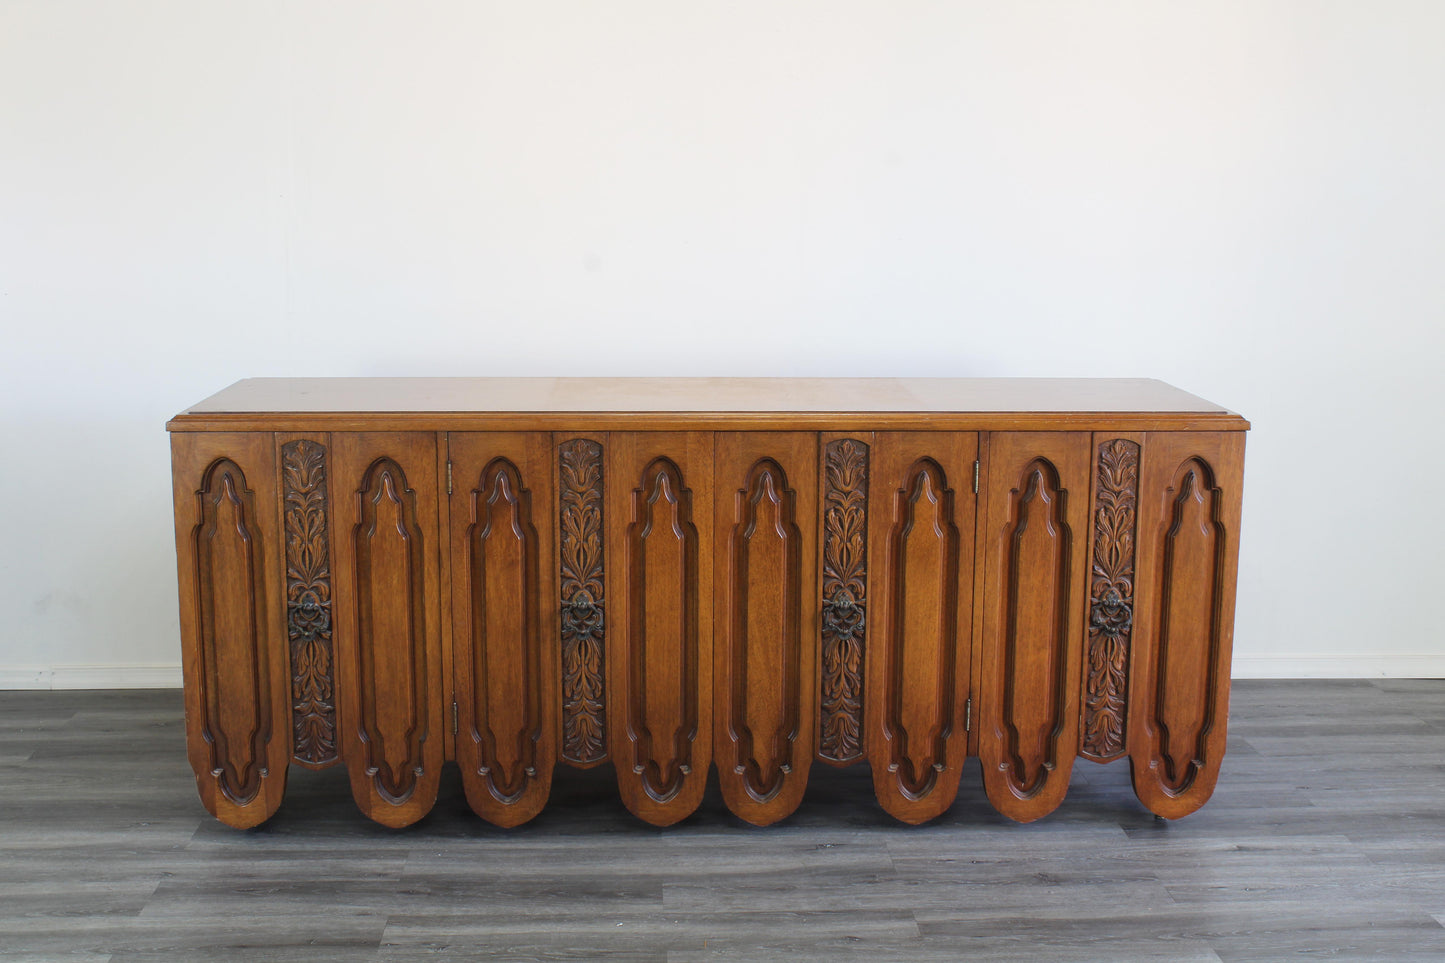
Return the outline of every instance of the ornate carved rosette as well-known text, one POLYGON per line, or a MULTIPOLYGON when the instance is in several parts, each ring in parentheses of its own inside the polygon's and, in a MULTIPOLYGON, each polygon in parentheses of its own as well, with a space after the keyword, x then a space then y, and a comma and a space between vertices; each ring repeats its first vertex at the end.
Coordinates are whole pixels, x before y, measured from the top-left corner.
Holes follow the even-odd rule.
POLYGON ((587 439, 575 439, 560 446, 560 538, 563 758, 570 763, 588 765, 605 760, 604 655, 605 634, 602 517, 603 489, 601 444, 587 439))
POLYGON ((325 447, 316 442, 302 439, 282 445, 285 553, 287 573, 287 625, 292 682, 293 755, 297 762, 320 767, 336 761, 336 713, 334 693, 330 556, 327 514, 325 447))
POLYGON ((819 757, 839 763, 861 759, 862 667, 865 640, 868 446, 860 441, 846 439, 830 442, 825 449, 822 597, 822 670, 819 757))
POLYGON ((1117 439, 1101 443, 1098 452, 1094 536, 1082 755, 1102 761, 1117 758, 1124 753, 1128 658, 1132 629, 1134 593, 1135 535, 1140 446, 1129 440, 1117 439))

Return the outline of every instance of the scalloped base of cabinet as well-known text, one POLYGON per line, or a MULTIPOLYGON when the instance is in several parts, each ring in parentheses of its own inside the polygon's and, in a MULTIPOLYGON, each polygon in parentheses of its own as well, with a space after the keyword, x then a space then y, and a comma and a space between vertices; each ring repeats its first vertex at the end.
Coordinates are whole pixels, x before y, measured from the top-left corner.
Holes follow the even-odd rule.
POLYGON ((457 763, 469 805, 490 823, 517 826, 543 809, 555 766, 613 763, 624 804, 646 822, 668 826, 696 810, 714 764, 728 808, 758 826, 785 818, 801 804, 811 765, 869 763, 879 805, 902 821, 919 824, 949 808, 966 757, 979 756, 989 801, 1020 822, 1044 817, 1063 801, 1074 760, 1129 760, 1138 799, 1159 816, 1180 818, 1211 796, 1224 754, 1246 421, 1156 381, 628 379, 256 379, 240 382, 170 422, 189 757, 205 807, 229 826, 253 827, 277 811, 289 766, 345 766, 359 809, 390 827, 414 823, 435 804, 442 765, 457 763))

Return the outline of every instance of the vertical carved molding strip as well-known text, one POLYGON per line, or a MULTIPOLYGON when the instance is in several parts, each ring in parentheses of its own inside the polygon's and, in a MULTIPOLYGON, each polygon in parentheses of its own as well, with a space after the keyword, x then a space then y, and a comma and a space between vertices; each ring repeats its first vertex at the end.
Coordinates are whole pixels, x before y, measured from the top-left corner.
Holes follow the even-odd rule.
POLYGON ((286 443, 281 448, 284 509, 284 528, 287 592, 287 625, 291 675, 293 758, 300 763, 318 768, 336 761, 336 710, 334 685, 330 554, 326 486, 325 446, 305 439, 286 443))
POLYGON ((1102 762, 1122 756, 1125 752, 1127 673, 1134 612, 1136 513, 1138 492, 1140 445, 1128 439, 1115 439, 1101 443, 1098 450, 1091 592, 1085 686, 1082 755, 1102 762))
POLYGON ((578 438, 560 446, 560 562, 563 758, 573 764, 590 765, 606 760, 604 687, 605 625, 604 615, 603 492, 602 447, 597 442, 578 438))
POLYGON ((831 442, 825 448, 822 597, 822 665, 819 757, 830 762, 845 763, 862 758, 862 668, 866 630, 866 585, 868 445, 850 438, 831 442))

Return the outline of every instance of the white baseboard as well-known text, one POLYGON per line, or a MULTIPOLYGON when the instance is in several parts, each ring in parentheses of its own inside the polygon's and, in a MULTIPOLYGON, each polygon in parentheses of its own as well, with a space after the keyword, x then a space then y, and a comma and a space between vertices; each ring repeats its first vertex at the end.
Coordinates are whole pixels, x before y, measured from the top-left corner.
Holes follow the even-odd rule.
MULTIPOLYGON (((1317 658, 1234 658, 1232 676, 1237 679, 1344 678, 1445 678, 1445 653, 1412 655, 1317 658)), ((179 688, 183 684, 180 664, 111 664, 103 665, 30 666, 0 665, 0 689, 100 689, 179 688)))
POLYGON ((39 689, 43 690, 84 689, 180 688, 182 684, 182 667, 178 664, 110 664, 103 665, 26 666, 0 665, 0 689, 39 689))
POLYGON ((1233 659, 1232 676, 1237 679, 1278 679, 1301 678, 1335 679, 1368 678, 1445 678, 1445 654, 1400 655, 1305 658, 1249 658, 1237 657, 1233 659))

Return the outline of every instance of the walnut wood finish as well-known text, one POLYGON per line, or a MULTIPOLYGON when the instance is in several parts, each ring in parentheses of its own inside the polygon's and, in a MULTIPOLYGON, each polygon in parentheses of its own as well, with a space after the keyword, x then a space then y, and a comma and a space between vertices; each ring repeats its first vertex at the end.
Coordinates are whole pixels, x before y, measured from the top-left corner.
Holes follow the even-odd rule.
POLYGON ((983 549, 985 572, 979 748, 988 798, 1000 812, 1016 820, 1029 821, 1050 813, 1063 800, 1079 742, 1079 683, 1082 658, 1084 584, 1091 438, 1087 434, 1034 432, 993 435, 989 452, 987 524, 983 549))
POLYGON ((551 414, 602 413, 613 419, 620 414, 647 414, 656 425, 677 414, 716 413, 733 417, 749 413, 775 413, 795 418, 800 414, 858 412, 878 418, 897 413, 1047 414, 1057 418, 1084 413, 1146 414, 1155 422, 1173 415, 1220 416, 1236 423, 1243 420, 1220 406, 1153 379, 986 378, 260 378, 244 379, 191 407, 186 414, 242 413, 373 414, 390 413, 453 414, 460 413, 547 415, 551 414))
POLYGON ((405 826, 424 816, 435 802, 445 752, 443 742, 443 654, 441 631, 438 501, 435 436, 430 433, 338 433, 332 435, 336 621, 340 738, 354 798, 365 814, 388 826, 405 826))
POLYGON ((607 633, 607 586, 604 545, 604 492, 606 435, 576 436, 561 433, 554 435, 559 475, 559 502, 557 548, 560 571, 560 637, 562 664, 562 760, 582 769, 608 760, 605 657, 607 633))
POLYGON ((863 667, 868 635, 868 493, 872 432, 849 435, 821 434, 823 491, 820 515, 822 556, 820 684, 818 759, 834 765, 847 765, 864 759, 863 728, 863 667))
POLYGON ((818 593, 816 566, 817 435, 809 433, 717 433, 715 461, 716 506, 714 638, 714 751, 723 798, 732 812, 751 824, 767 825, 792 813, 801 802, 815 748, 818 593))
POLYGON ((875 378, 358 378, 290 379, 259 378, 242 380, 180 414, 167 425, 171 430, 388 430, 550 430, 554 431, 761 430, 853 431, 892 430, 1004 431, 1027 430, 1243 430, 1249 426, 1238 414, 1152 379, 875 378))
POLYGON ((878 432, 874 437, 870 486, 870 620, 866 683, 867 750, 876 793, 885 811, 909 823, 923 822, 946 810, 955 797, 967 748, 967 705, 972 649, 969 642, 972 623, 973 545, 976 500, 972 488, 977 436, 958 433, 878 432))
POLYGON ((1133 635, 1140 452, 1143 434, 1096 433, 1093 440, 1094 476, 1089 557, 1089 601, 1082 696, 1083 708, 1080 756, 1098 762, 1108 762, 1127 754, 1127 708, 1130 648, 1133 635))
POLYGON ((269 434, 174 434, 172 450, 183 669, 186 680, 186 720, 189 756, 203 804, 217 819, 242 829, 256 825, 273 815, 282 798, 291 748, 282 577, 279 570, 280 528, 274 451, 269 434))
POLYGON ((1197 810, 1213 792, 1225 748, 1245 436, 1241 433, 1149 433, 1145 439, 1140 488, 1139 601, 1132 665, 1130 755, 1134 786, 1141 801, 1158 815, 1176 819, 1197 810))
POLYGON ((443 764, 456 761, 470 807, 491 823, 515 827, 545 806, 557 760, 582 768, 612 761, 624 805, 648 823, 672 825, 698 808, 715 757, 724 802, 740 818, 763 826, 787 817, 801 804, 813 759, 840 766, 868 760, 879 805, 906 823, 927 821, 953 803, 966 755, 979 754, 989 802, 1013 820, 1039 819, 1061 803, 1076 755, 1102 763, 1128 757, 1140 801, 1170 819, 1192 813, 1212 794, 1224 752, 1246 424, 1239 416, 1157 382, 706 379, 262 380, 243 382, 170 422, 189 755, 204 806, 228 825, 255 826, 277 810, 291 761, 308 769, 343 763, 361 810, 387 826, 409 825, 433 808, 443 764))
POLYGON ((555 568, 552 564, 554 475, 550 433, 453 433, 447 438, 454 482, 450 505, 450 532, 455 703, 455 756, 469 804, 478 815, 500 826, 514 826, 535 816, 547 801, 556 754, 558 705, 555 568))
POLYGON ((277 435, 280 468, 286 586, 286 615, 291 679, 293 762, 311 769, 325 768, 340 761, 337 753, 332 588, 327 476, 328 436, 277 435))
POLYGON ((692 813, 701 801, 711 760, 712 703, 713 439, 710 433, 615 433, 611 436, 607 514, 608 568, 624 590, 611 592, 612 622, 607 658, 611 750, 623 802, 634 814, 655 825, 670 825, 692 813))

